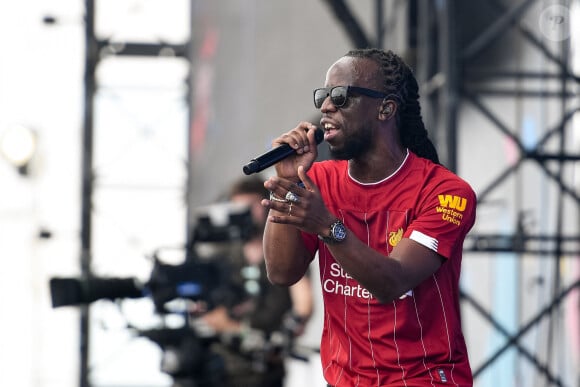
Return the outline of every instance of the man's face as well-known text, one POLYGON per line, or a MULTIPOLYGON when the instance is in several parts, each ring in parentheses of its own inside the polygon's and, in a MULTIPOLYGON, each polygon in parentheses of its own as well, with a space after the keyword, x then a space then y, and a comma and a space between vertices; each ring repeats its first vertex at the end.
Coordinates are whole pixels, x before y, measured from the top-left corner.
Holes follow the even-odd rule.
MULTIPOLYGON (((381 100, 367 97, 356 93, 351 93, 345 105, 339 108, 335 107, 328 97, 320 108, 323 115, 321 122, 326 130, 325 140, 329 145, 332 158, 346 160, 359 158, 369 151, 373 145, 373 139, 377 116, 381 100)), ((327 73, 325 87, 342 86, 357 86, 379 90, 381 86, 374 82, 377 66, 374 62, 366 59, 343 57, 331 66, 327 73)))

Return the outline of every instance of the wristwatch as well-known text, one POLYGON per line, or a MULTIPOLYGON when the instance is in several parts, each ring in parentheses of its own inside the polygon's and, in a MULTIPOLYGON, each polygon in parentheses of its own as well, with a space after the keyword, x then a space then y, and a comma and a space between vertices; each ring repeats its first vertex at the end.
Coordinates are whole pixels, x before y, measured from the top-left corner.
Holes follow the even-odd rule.
POLYGON ((328 244, 332 244, 339 243, 345 240, 346 236, 346 228, 342 221, 337 219, 335 222, 330 225, 329 230, 329 236, 318 235, 319 239, 323 241, 324 243, 328 244))

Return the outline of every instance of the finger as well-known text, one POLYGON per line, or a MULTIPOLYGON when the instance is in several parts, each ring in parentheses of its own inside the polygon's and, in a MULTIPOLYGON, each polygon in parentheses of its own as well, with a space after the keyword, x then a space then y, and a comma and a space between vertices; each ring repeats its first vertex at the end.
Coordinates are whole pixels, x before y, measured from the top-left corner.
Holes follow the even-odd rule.
POLYGON ((265 187, 279 197, 283 199, 289 190, 295 193, 299 193, 304 192, 302 187, 294 181, 283 178, 277 176, 273 176, 265 183, 265 187))
POLYGON ((273 145, 276 146, 284 144, 287 144, 299 154, 306 152, 308 149, 309 141, 306 132, 298 127, 284 134, 274 141, 273 145))
POLYGON ((285 203, 267 200, 268 199, 264 199, 261 203, 270 210, 274 210, 276 212, 269 212, 268 219, 270 222, 287 224, 292 223, 292 216, 294 213, 296 204, 291 202, 285 203))
POLYGON ((260 203, 264 208, 269 209, 270 203, 271 203, 270 200, 266 199, 262 199, 260 202, 260 203))
POLYGON ((285 189, 281 184, 284 179, 282 179, 276 176, 273 176, 264 182, 264 187, 271 192, 277 193, 279 197, 283 192, 285 195, 285 189))
POLYGON ((302 139, 299 134, 298 134, 294 131, 285 134, 281 136, 280 141, 277 141, 281 144, 287 144, 292 148, 298 152, 300 150, 304 147, 304 143, 302 139))
POLYGON ((312 192, 318 192, 318 188, 317 187, 309 177, 306 173, 305 169, 301 164, 298 168, 298 175, 303 184, 305 189, 312 192))
POLYGON ((290 211, 288 202, 281 202, 273 200, 263 199, 261 203, 262 205, 263 206, 269 210, 274 210, 282 214, 286 214, 290 211))
POLYGON ((296 143, 291 143, 291 146, 300 154, 308 152, 312 146, 316 146, 315 131, 317 127, 313 124, 309 122, 300 122, 295 129, 288 133, 293 139, 296 143))
POLYGON ((309 144, 313 147, 317 147, 318 145, 317 141, 316 140, 316 131, 318 128, 318 127, 310 123, 307 123, 308 127, 308 130, 307 135, 309 144))

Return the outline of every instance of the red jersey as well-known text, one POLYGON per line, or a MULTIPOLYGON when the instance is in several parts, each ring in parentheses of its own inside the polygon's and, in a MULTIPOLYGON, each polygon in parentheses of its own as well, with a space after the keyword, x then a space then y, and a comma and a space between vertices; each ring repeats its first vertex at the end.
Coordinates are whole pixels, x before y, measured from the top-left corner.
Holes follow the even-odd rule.
POLYGON ((308 173, 321 192, 326 205, 358 238, 386 256, 402 238, 409 238, 435 251, 447 259, 435 273, 415 288, 391 303, 381 304, 365 289, 345 272, 326 247, 315 235, 303 234, 307 247, 313 252, 319 251, 320 277, 325 307, 323 332, 321 342, 321 359, 325 378, 331 386, 472 386, 472 376, 460 320, 459 285, 463 240, 475 221, 476 195, 467 183, 445 168, 409 152, 401 167, 388 178, 374 184, 362 184, 348 175, 348 161, 325 161, 314 164, 308 173))

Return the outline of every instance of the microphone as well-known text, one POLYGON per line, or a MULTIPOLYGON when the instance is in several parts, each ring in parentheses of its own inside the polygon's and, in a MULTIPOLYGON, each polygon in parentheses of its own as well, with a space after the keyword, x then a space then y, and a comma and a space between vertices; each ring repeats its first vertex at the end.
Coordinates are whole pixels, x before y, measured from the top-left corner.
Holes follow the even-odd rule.
MULTIPOLYGON (((295 153, 295 150, 287 144, 281 144, 281 145, 253 159, 247 164, 243 166, 243 172, 247 175, 261 171, 295 153)), ((323 141, 324 137, 324 131, 317 127, 315 131, 315 140, 317 145, 323 141)))

